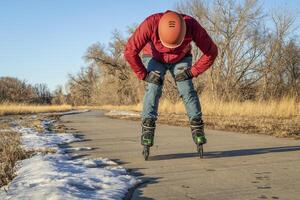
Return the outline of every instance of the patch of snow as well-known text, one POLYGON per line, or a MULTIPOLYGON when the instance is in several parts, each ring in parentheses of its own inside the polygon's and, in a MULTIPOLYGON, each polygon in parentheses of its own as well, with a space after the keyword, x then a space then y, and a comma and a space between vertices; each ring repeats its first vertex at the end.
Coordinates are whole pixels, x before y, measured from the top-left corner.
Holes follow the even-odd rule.
POLYGON ((110 164, 101 159, 94 160, 90 159, 86 159, 70 160, 70 156, 59 154, 50 154, 46 155, 37 155, 23 161, 22 166, 17 172, 18 176, 10 184, 6 199, 43 199, 47 196, 47 199, 122 199, 130 188, 137 183, 136 178, 129 176, 124 168, 119 166, 105 166, 110 164))
POLYGON ((90 147, 77 147, 73 148, 69 148, 72 150, 80 151, 83 150, 91 150, 94 148, 90 147))
POLYGON ((78 151, 87 150, 91 150, 94 148, 90 147, 76 147, 72 148, 67 148, 72 151, 78 151))
POLYGON ((60 149, 61 152, 68 153, 76 151, 91 150, 94 148, 90 147, 76 147, 72 148, 70 147, 71 148, 66 148, 60 149))
MULTIPOLYGON (((90 147, 66 148, 61 148, 59 144, 74 142, 80 140, 72 134, 58 134, 46 131, 41 134, 30 128, 14 128, 22 133, 22 140, 24 148, 29 149, 54 148, 58 150, 55 154, 46 154, 38 153, 32 157, 21 161, 17 168, 17 176, 10 184, 6 192, 2 189, 0 192, 0 199, 20 199, 24 200, 45 199, 49 199, 53 200, 60 199, 89 199, 93 200, 100 199, 123 199, 129 189, 139 182, 135 177, 129 175, 124 167, 119 166, 114 162, 106 158, 91 159, 87 158, 83 158, 73 159, 74 154, 68 154, 68 149, 75 150, 90 150, 90 147)), ((45 126, 51 125, 52 121, 47 121, 42 124, 45 126)))
POLYGON ((22 135, 21 140, 22 138, 22 145, 26 150, 30 150, 45 149, 52 148, 57 150, 59 149, 58 145, 61 144, 65 143, 69 143, 77 141, 80 141, 80 139, 75 137, 74 136, 73 134, 63 133, 59 133, 59 134, 52 132, 48 132, 46 131, 42 133, 38 133, 35 129, 29 128, 14 128, 15 131, 19 131, 22 135))
POLYGON ((112 115, 110 116, 116 115, 131 116, 135 116, 139 117, 140 115, 137 113, 131 111, 117 110, 112 110, 109 112, 105 114, 108 115, 112 115))

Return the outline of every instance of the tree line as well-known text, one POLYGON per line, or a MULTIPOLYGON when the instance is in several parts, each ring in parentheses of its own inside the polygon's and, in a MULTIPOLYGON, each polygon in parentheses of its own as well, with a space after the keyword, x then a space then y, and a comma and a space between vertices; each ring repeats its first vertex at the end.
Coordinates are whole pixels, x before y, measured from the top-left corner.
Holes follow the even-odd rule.
POLYGON ((53 97, 52 97, 51 93, 46 84, 38 84, 32 85, 27 83, 26 81, 17 79, 18 78, 10 77, 0 77, 0 103, 18 103, 39 104, 50 104, 53 97))

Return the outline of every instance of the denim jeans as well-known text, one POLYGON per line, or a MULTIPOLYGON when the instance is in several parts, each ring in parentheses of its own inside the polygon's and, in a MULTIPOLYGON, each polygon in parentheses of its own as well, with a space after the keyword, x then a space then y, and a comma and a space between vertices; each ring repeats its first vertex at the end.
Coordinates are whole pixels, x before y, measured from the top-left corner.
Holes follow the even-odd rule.
MULTIPOLYGON (((197 94, 194 88, 192 80, 188 80, 176 82, 177 89, 184 103, 187 114, 190 121, 195 117, 202 117, 200 102, 197 94)), ((192 56, 187 56, 178 62, 173 64, 169 63, 165 64, 158 61, 151 57, 143 57, 143 62, 147 69, 147 71, 159 71, 160 75, 163 80, 167 70, 169 70, 173 78, 175 78, 175 75, 179 73, 186 68, 191 67, 192 63, 192 56)), ((145 90, 143 105, 143 110, 141 114, 143 119, 148 118, 152 118, 157 119, 157 112, 160 98, 162 94, 162 84, 161 86, 151 83, 147 83, 145 90)))

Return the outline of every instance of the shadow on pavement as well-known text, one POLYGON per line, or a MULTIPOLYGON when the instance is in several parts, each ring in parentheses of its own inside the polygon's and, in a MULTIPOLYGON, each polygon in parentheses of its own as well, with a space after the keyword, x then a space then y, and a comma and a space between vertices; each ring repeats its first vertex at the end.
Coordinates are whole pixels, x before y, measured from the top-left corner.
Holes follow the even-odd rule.
POLYGON ((134 187, 130 189, 129 190, 124 199, 125 200, 137 199, 140 200, 153 200, 155 199, 151 198, 144 196, 142 189, 148 186, 148 185, 157 183, 160 178, 161 180, 161 177, 145 177, 143 173, 140 172, 141 168, 133 168, 127 170, 131 173, 131 175, 138 177, 141 182, 134 187))
POLYGON ((124 165, 129 163, 130 162, 126 162, 122 160, 118 159, 109 159, 112 161, 118 164, 119 165, 124 165))
MULTIPOLYGON (((217 151, 205 152, 205 147, 204 150, 204 157, 207 158, 215 158, 230 157, 245 156, 262 154, 271 153, 276 153, 294 151, 298 151, 300 150, 300 146, 285 146, 281 147, 273 147, 265 148, 245 149, 235 150, 221 151, 217 151)), ((194 152, 192 153, 181 153, 175 154, 155 155, 151 156, 150 160, 164 160, 175 159, 193 157, 199 157, 198 153, 194 152)))

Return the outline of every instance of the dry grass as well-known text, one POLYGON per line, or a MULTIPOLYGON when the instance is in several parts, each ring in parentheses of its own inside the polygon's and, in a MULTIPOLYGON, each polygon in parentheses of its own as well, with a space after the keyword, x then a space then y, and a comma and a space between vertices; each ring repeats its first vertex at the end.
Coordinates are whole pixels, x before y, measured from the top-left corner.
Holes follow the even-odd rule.
POLYGON ((3 103, 5 104, 0 104, 0 116, 14 114, 30 114, 48 112, 52 112, 67 111, 72 109, 72 106, 68 105, 37 105, 19 104, 15 104, 3 103))
POLYGON ((4 185, 6 185, 14 178, 15 174, 14 168, 17 161, 21 159, 25 159, 29 154, 21 148, 20 143, 20 136, 18 133, 12 132, 6 131, 8 132, 1 132, 0 135, 0 187, 4 185))
MULTIPOLYGON (((279 101, 258 101, 252 102, 254 101, 242 102, 230 102, 214 101, 208 98, 209 97, 205 97, 201 99, 202 110, 205 115, 213 116, 242 117, 257 117, 280 118, 296 118, 300 119, 300 102, 296 102, 296 100, 291 98, 286 98, 279 101)), ((181 114, 185 113, 185 108, 182 102, 176 104, 172 104, 167 101, 162 101, 159 108, 160 112, 170 113, 181 114)))
MULTIPOLYGON (((259 133, 273 135, 280 137, 289 137, 300 138, 300 102, 298 102, 292 98, 286 98, 279 101, 233 102, 214 101, 209 98, 204 96, 201 99, 202 110, 204 114, 204 119, 207 127, 213 129, 237 131, 249 133, 259 133)), ((159 121, 165 123, 177 125, 188 125, 185 108, 182 102, 173 104, 165 100, 161 100, 159 108, 159 121)), ((140 112, 142 109, 142 104, 137 105, 121 106, 106 105, 104 106, 88 107, 93 108, 110 110, 114 109, 140 112)))
MULTIPOLYGON (((234 102, 230 102, 214 101, 207 97, 203 97, 201 100, 202 112, 206 115, 211 116, 244 117, 253 117, 284 118, 295 118, 300 119, 300 102, 298 102, 292 98, 286 98, 279 101, 260 101, 234 102)), ((180 114, 186 114, 185 108, 182 102, 174 104, 167 100, 161 100, 159 107, 159 113, 180 114)), ((135 105, 122 105, 118 106, 114 105, 92 106, 82 106, 76 107, 79 109, 101 109, 110 110, 114 109, 132 111, 140 112, 142 109, 142 103, 135 105)))

